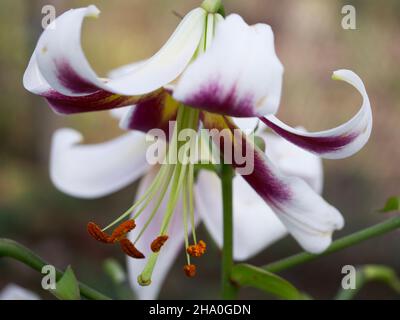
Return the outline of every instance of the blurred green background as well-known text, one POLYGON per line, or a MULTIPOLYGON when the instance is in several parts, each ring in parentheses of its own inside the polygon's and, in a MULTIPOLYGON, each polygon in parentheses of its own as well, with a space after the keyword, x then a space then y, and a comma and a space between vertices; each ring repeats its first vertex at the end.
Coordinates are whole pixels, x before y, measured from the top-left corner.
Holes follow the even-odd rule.
MULTIPOLYGON (((96 4, 102 12, 101 19, 86 22, 84 26, 83 46, 93 67, 102 75, 112 68, 148 57, 159 49, 179 22, 173 11, 184 14, 201 1, 175 0, 52 1, 30 0, 0 0, 0 236, 14 239, 28 246, 50 262, 61 268, 71 264, 80 279, 116 297, 118 293, 102 269, 101 261, 113 256, 124 264, 124 258, 118 249, 98 245, 86 235, 86 223, 90 220, 106 223, 131 203, 135 190, 133 186, 104 199, 90 201, 75 199, 58 192, 49 181, 48 162, 50 140, 55 128, 69 126, 82 131, 88 143, 100 142, 121 134, 116 121, 111 119, 107 112, 66 117, 54 115, 42 99, 27 92, 22 85, 22 76, 41 30, 41 7, 46 4, 54 4, 58 15, 70 8, 96 4)), ((240 13, 248 23, 262 22, 270 24, 275 32, 277 52, 286 69, 282 105, 278 116, 292 125, 300 125, 310 130, 329 128, 346 120, 358 110, 361 99, 350 86, 330 80, 332 70, 348 68, 357 72, 365 82, 372 103, 374 115, 374 127, 371 139, 367 146, 355 156, 344 160, 324 162, 325 174, 324 197, 341 210, 346 220, 346 227, 334 237, 340 237, 384 219, 376 210, 382 207, 387 197, 399 194, 400 173, 399 169, 400 105, 400 0, 331 1, 309 0, 225 0, 226 11, 240 13), (357 30, 344 30, 341 26, 341 9, 344 4, 353 4, 357 11, 357 30)), ((392 233, 282 274, 300 289, 317 298, 331 299, 340 285, 342 266, 348 264, 356 265, 370 263, 386 264, 400 271, 399 233, 392 233)), ((161 294, 163 299, 218 299, 220 251, 212 247, 207 256, 200 260, 198 277, 190 281, 182 275, 183 253, 168 277, 161 294)), ((53 298, 40 288, 41 275, 16 262, 0 259, 0 290, 8 283, 12 282, 36 291, 44 298, 53 298)), ((250 261, 260 265, 299 251, 299 246, 289 236, 250 261)), ((397 298, 390 290, 381 284, 370 284, 356 297, 361 298, 397 298)), ((254 290, 246 289, 241 291, 240 297, 262 299, 267 296, 254 290)))

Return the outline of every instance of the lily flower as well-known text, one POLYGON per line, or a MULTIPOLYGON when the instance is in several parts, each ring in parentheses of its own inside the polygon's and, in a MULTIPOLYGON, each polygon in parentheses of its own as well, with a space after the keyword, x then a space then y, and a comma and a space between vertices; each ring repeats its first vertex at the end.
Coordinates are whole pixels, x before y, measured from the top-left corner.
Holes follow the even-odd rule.
MULTIPOLYGON (((56 19, 57 27, 46 29, 41 36, 24 77, 24 84, 27 89, 46 98, 50 105, 56 112, 65 114, 112 109, 134 104, 121 122, 122 128, 147 132, 155 128, 167 131, 169 121, 176 120, 175 128, 167 135, 172 137, 165 158, 169 160, 170 151, 181 147, 176 138, 185 129, 198 130, 200 122, 204 128, 230 132, 226 142, 236 151, 253 150, 254 171, 241 176, 275 214, 289 232, 306 251, 320 253, 330 245, 333 231, 343 227, 344 221, 339 211, 327 202, 301 177, 288 174, 271 160, 269 141, 265 153, 243 133, 238 136, 233 134, 238 128, 233 117, 259 119, 284 139, 322 158, 337 159, 350 156, 360 150, 368 140, 372 127, 372 114, 369 99, 362 81, 353 71, 341 70, 334 72, 334 79, 345 81, 358 90, 364 100, 360 110, 350 121, 334 129, 313 133, 289 127, 275 117, 280 101, 283 73, 283 67, 276 54, 272 29, 266 24, 249 25, 236 13, 223 18, 216 7, 210 7, 208 0, 203 5, 186 15, 164 47, 150 59, 124 68, 113 79, 98 78, 85 57, 80 44, 80 30, 85 17, 97 16, 99 12, 95 6, 68 11, 56 19)), ((108 243, 118 243, 127 254, 137 258, 147 258, 138 279, 139 285, 150 285, 156 263, 178 232, 173 221, 180 218, 187 252, 187 264, 184 270, 189 277, 195 275, 195 266, 190 261, 190 256, 197 257, 205 252, 205 244, 192 235, 194 245, 189 245, 189 228, 194 230, 196 222, 194 200, 195 179, 193 163, 172 163, 165 161, 134 205, 103 230, 94 223, 88 225, 89 231, 97 240, 108 243), (152 241, 142 245, 140 252, 131 237, 132 231, 139 222, 142 227, 139 238, 154 224, 158 231, 152 241), (129 216, 133 219, 121 223, 110 236, 105 231, 129 216)), ((115 160, 112 145, 103 146, 101 156, 92 159, 90 166, 100 163, 114 185, 120 187, 136 176, 135 168, 145 164, 140 161, 131 164, 132 171, 122 168, 114 172, 107 163, 109 157, 116 164, 124 164, 123 155, 131 154, 138 145, 132 134, 119 139, 119 146, 131 138, 132 146, 121 150, 121 159, 115 160)), ((93 189, 106 193, 106 186, 82 168, 80 174, 89 178, 93 182, 93 189)), ((84 146, 76 146, 76 157, 89 152, 84 146)), ((221 141, 214 140, 223 157, 227 151, 221 141)), ((233 161, 232 166, 241 175, 240 163, 233 161)), ((70 135, 69 143, 79 141, 79 135, 70 135)), ((65 176, 72 184, 76 182, 72 175, 65 176)), ((207 194, 210 190, 202 190, 200 194, 207 194)), ((242 215, 249 217, 247 210, 242 215)))
MULTIPOLYGON (((145 132, 132 131, 110 141, 93 145, 81 144, 83 136, 74 129, 64 128, 56 131, 52 141, 50 164, 51 179, 58 189, 70 195, 81 198, 96 198, 111 194, 140 179, 136 200, 140 199, 153 182, 159 171, 159 166, 152 166, 146 160, 147 145, 145 132)), ((239 261, 247 260, 286 235, 287 230, 264 200, 239 175, 234 178, 233 198, 234 202, 234 260, 239 261)), ((319 195, 322 191, 323 176, 322 163, 320 158, 297 147, 280 137, 259 129, 258 135, 268 142, 268 153, 275 165, 287 175, 296 176, 307 182, 319 195)), ((141 287, 137 282, 137 277, 145 266, 146 261, 128 258, 130 281, 132 287, 140 299, 153 299, 157 296, 168 273, 185 241, 183 214, 183 203, 182 198, 178 204, 171 222, 170 231, 171 237, 160 252, 157 271, 153 275, 153 286, 141 287)), ((202 221, 218 247, 222 248, 222 216, 221 185, 218 177, 214 172, 203 170, 198 175, 194 185, 194 226, 202 221)), ((157 237, 163 216, 157 214, 138 240, 136 234, 130 232, 129 239, 142 249, 145 256, 152 254, 148 244, 157 237)), ((153 199, 136 220, 136 225, 145 225, 149 216, 157 205, 157 199, 153 199)), ((111 113, 118 119, 122 119, 129 110, 123 108, 111 113)), ((254 129, 253 124, 246 121, 237 120, 244 130, 254 129)), ((164 198, 158 211, 163 212, 167 205, 168 196, 164 198)), ((191 233, 191 222, 186 232, 191 233)))

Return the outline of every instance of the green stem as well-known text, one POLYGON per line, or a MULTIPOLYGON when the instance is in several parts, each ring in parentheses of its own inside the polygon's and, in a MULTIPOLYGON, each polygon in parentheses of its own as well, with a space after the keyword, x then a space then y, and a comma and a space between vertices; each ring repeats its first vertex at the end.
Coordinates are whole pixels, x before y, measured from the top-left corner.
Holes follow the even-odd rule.
MULTIPOLYGON (((21 262, 35 270, 41 273, 42 267, 49 264, 43 260, 29 249, 18 243, 12 240, 8 239, 0 239, 0 257, 9 257, 17 260, 21 262)), ((92 300, 110 300, 110 298, 82 283, 79 283, 80 292, 82 296, 92 300)), ((63 272, 59 270, 56 270, 56 277, 58 281, 63 275, 63 272)))
POLYGON ((263 266, 264 269, 271 272, 277 273, 314 260, 318 258, 352 246, 364 241, 387 233, 396 229, 400 228, 400 217, 395 217, 350 235, 334 241, 327 250, 320 254, 301 253, 263 266))
POLYGON ((237 289, 231 280, 231 274, 234 261, 233 260, 233 189, 232 184, 233 180, 233 170, 230 164, 221 164, 222 197, 223 203, 223 236, 222 269, 222 299, 236 299, 237 289))

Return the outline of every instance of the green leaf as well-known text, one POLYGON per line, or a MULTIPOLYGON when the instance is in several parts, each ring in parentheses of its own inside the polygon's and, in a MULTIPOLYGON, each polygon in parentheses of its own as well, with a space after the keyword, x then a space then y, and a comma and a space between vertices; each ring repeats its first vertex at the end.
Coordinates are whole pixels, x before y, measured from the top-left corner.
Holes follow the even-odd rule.
POLYGON ((231 276, 233 281, 237 283, 242 286, 246 286, 256 288, 271 294, 280 298, 287 299, 302 299, 302 296, 296 288, 290 283, 286 280, 272 273, 260 268, 247 264, 238 264, 233 267, 231 276))
POLYGON ((56 289, 49 291, 54 295, 60 300, 81 300, 80 294, 79 285, 71 266, 68 266, 65 272, 61 278, 56 284, 56 289))
POLYGON ((366 281, 380 281, 386 284, 392 288, 395 291, 400 294, 400 279, 392 268, 382 265, 367 265, 363 267, 363 273, 366 279, 366 281))
POLYGON ((126 279, 126 275, 124 270, 120 263, 114 259, 110 258, 106 260, 105 259, 103 266, 103 268, 105 272, 112 280, 115 284, 119 284, 123 283, 126 279))
POLYGON ((389 212, 398 211, 400 210, 400 197, 392 197, 388 199, 383 209, 379 210, 381 212, 385 213, 389 212))

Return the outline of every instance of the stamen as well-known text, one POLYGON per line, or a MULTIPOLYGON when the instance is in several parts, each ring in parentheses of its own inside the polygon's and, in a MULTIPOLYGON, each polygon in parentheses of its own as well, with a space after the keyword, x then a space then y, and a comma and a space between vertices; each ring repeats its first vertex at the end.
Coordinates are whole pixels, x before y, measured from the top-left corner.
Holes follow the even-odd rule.
POLYGON ((200 257, 205 254, 206 248, 206 244, 204 241, 200 240, 197 244, 189 246, 187 249, 187 252, 190 256, 195 257, 200 257))
POLYGON ((193 264, 188 264, 183 267, 183 269, 187 277, 191 277, 191 278, 195 276, 196 274, 196 266, 193 264))
MULTIPOLYGON (((143 196, 137 201, 119 217, 104 228, 103 227, 102 231, 105 231, 121 221, 131 214, 136 208, 144 202, 145 202, 144 207, 147 206, 147 205, 157 192, 158 189, 160 184, 163 180, 163 179, 168 172, 169 166, 162 166, 157 176, 153 181, 143 196)), ((143 210, 143 207, 134 217, 135 220, 143 210)))
POLYGON ((90 235, 96 240, 100 242, 107 243, 112 243, 111 238, 107 233, 103 232, 99 226, 93 222, 89 222, 87 226, 87 230, 90 235))
MULTIPOLYGON (((147 220, 145 224, 134 241, 135 245, 147 229, 153 219, 158 212, 164 198, 168 190, 169 184, 173 173, 173 169, 169 169, 168 173, 164 179, 164 184, 165 185, 161 186, 161 191, 158 199, 156 204, 147 220)), ((135 214, 135 217, 139 215, 142 210, 144 210, 144 207, 139 210, 139 212, 135 214)))
POLYGON ((168 239, 168 235, 164 235, 157 237, 151 244, 151 250, 154 252, 159 252, 161 248, 165 243, 168 239))
POLYGON ((120 245, 124 253, 133 258, 140 259, 146 258, 145 257, 134 245, 129 239, 125 238, 124 238, 120 240, 120 245))
POLYGON ((161 235, 167 233, 169 225, 175 209, 182 187, 185 176, 186 170, 186 165, 177 164, 175 170, 172 184, 168 202, 164 217, 160 231, 161 235))
POLYGON ((188 180, 188 188, 189 204, 189 208, 190 220, 192 231, 192 235, 194 243, 197 243, 195 228, 194 208, 193 194, 194 176, 194 166, 192 163, 189 167, 189 172, 187 180, 188 180))
POLYGON ((114 243, 126 237, 126 234, 132 230, 136 227, 135 221, 133 220, 127 220, 118 226, 113 232, 110 238, 110 242, 111 241, 114 243))
MULTIPOLYGON (((187 248, 189 247, 188 232, 187 213, 187 198, 185 192, 183 192, 183 207, 182 214, 183 212, 184 236, 184 240, 186 256, 187 264, 190 265, 190 257, 188 253, 187 252, 187 248)), ((186 182, 186 180, 183 188, 185 190, 187 189, 186 182)))

